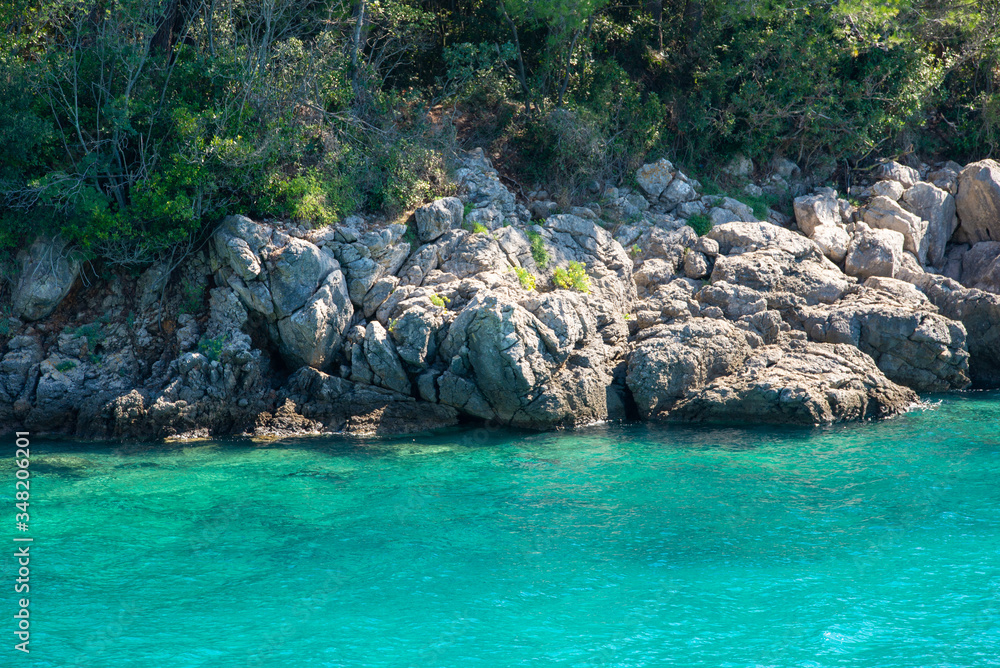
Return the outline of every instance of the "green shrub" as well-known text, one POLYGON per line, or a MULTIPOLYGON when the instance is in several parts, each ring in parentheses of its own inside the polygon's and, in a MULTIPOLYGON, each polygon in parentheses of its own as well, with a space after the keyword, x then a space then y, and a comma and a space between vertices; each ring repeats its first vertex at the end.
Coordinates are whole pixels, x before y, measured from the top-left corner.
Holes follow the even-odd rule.
POLYGON ((447 304, 451 301, 447 296, 436 294, 432 294, 429 298, 432 304, 438 307, 443 309, 447 308, 447 304))
POLYGON ((691 216, 687 219, 686 224, 692 228, 699 236, 703 236, 709 232, 712 228, 712 223, 708 216, 703 214, 696 214, 691 216))
POLYGON ((477 222, 463 226, 466 229, 474 234, 489 234, 490 230, 484 224, 477 222))
POLYGON ((553 276, 553 280, 557 287, 565 289, 571 289, 585 293, 590 293, 590 279, 586 272, 586 268, 583 263, 576 261, 570 261, 566 269, 560 267, 555 269, 553 276))
POLYGON ((67 372, 73 369, 77 366, 76 362, 70 360, 66 360, 55 365, 55 369, 61 373, 67 372))
POLYGON ((536 278, 531 272, 524 268, 520 267, 514 267, 513 270, 517 277, 521 286, 526 290, 529 291, 535 290, 536 286, 536 278))
POLYGON ((183 279, 180 286, 181 294, 181 304, 179 308, 179 313, 184 314, 196 314, 203 310, 206 287, 198 282, 187 279, 183 279))
POLYGON ((734 198, 751 207, 755 216, 758 220, 767 220, 769 209, 774 207, 779 201, 778 197, 766 193, 759 196, 753 196, 743 193, 734 198))
POLYGON ((228 339, 228 335, 223 335, 215 338, 206 337, 202 337, 198 345, 198 351, 212 361, 218 361, 222 354, 225 345, 228 339))
POLYGON ((546 268, 550 260, 550 256, 544 244, 544 240, 540 233, 529 230, 527 233, 530 243, 532 257, 539 268, 542 269, 546 268))
POLYGON ((107 323, 105 315, 96 322, 85 324, 74 329, 70 328, 65 331, 75 337, 81 337, 86 339, 89 351, 93 351, 97 345, 104 341, 106 335, 101 325, 107 323), (105 320, 102 324, 101 320, 105 320))

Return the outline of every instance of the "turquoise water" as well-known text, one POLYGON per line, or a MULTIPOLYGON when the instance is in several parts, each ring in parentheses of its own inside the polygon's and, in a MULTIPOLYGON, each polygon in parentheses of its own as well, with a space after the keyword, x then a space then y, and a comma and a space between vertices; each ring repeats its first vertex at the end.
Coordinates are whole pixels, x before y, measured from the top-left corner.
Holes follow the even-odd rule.
MULTIPOLYGON (((34 443, 32 454, 32 654, 15 653, 9 620, 0 665, 181 667, 278 666, 864 666, 1000 666, 1000 395, 967 394, 889 422, 813 430, 729 429, 611 426, 558 434, 465 431, 394 441, 299 440, 267 444, 208 443, 116 450, 59 443, 34 443)), ((11 557, 4 558, 2 591, 15 579, 11 557)), ((12 594, 4 594, 2 615, 15 612, 12 594)), ((12 466, 5 460, 0 473, 12 480, 12 466)))

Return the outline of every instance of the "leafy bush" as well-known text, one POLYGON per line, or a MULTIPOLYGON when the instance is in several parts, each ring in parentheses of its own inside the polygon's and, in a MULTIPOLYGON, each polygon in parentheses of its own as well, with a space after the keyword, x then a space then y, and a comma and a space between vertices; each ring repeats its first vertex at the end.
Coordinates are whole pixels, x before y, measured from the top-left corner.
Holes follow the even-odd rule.
POLYGON ((77 367, 77 365, 74 361, 66 360, 55 365, 55 369, 61 373, 65 373, 77 367))
POLYGON ((438 307, 443 309, 447 308, 447 304, 450 303, 450 299, 445 296, 437 294, 432 294, 429 298, 432 304, 438 307))
POLYGON ((540 233, 529 230, 527 233, 530 243, 532 257, 540 269, 546 268, 550 260, 550 256, 544 244, 544 240, 540 233))
POLYGON ((528 291, 536 290, 536 278, 531 272, 524 268, 520 267, 514 267, 513 270, 517 277, 522 288, 528 291))
POLYGON ((212 361, 218 361, 222 354, 225 344, 229 338, 226 334, 221 336, 213 338, 207 337, 203 337, 198 344, 198 351, 212 361))
POLYGON ((768 210, 774 206, 778 202, 778 198, 774 196, 766 194, 759 196, 755 196, 742 193, 734 198, 750 207, 753 211, 755 217, 759 220, 767 220, 768 210))
POLYGON ((183 279, 180 288, 182 301, 178 312, 184 314, 198 314, 204 307, 204 301, 206 290, 205 286, 189 279, 183 279))
POLYGON ((586 268, 584 264, 577 261, 570 261, 566 269, 560 267, 556 268, 553 274, 553 280, 557 287, 565 289, 571 289, 585 293, 590 293, 590 279, 586 272, 586 268))
POLYGON ((711 230, 713 226, 711 221, 707 215, 701 214, 696 214, 691 216, 687 219, 686 224, 692 228, 699 236, 703 236, 711 230))

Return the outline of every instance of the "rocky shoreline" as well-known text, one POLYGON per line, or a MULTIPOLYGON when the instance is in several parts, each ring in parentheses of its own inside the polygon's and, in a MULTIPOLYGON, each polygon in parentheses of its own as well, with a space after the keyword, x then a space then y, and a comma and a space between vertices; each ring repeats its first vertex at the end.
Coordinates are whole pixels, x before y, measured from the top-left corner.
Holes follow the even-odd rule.
POLYGON ((466 154, 456 174, 458 194, 419 208, 407 225, 374 226, 358 216, 314 231, 232 215, 177 269, 157 264, 140 275, 85 281, 86 268, 56 240, 40 239, 22 255, 22 268, 0 353, 0 430, 108 439, 331 433, 398 434, 478 421, 531 429, 572 427, 605 420, 814 424, 887 417, 903 412, 925 393, 1000 386, 1000 165, 992 161, 915 167, 883 163, 871 184, 851 189, 849 201, 829 188, 808 188, 789 161, 777 161, 764 185, 747 184, 748 192, 798 190, 794 221, 773 210, 760 222, 747 205, 729 197, 700 195, 701 185, 664 160, 641 167, 634 190, 595 187, 595 203, 562 211, 542 192, 520 201, 506 188, 482 151, 466 154), (702 237, 688 223, 698 220, 713 223, 702 237))

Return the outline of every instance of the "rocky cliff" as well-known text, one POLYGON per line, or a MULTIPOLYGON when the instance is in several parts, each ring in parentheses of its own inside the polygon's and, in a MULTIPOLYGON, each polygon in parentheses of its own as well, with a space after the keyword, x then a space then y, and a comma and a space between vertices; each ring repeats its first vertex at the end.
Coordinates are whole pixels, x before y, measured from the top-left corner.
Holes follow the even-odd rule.
MULTIPOLYGON (((850 194, 857 206, 829 189, 814 189, 795 198, 794 221, 772 211, 764 222, 737 199, 700 195, 701 185, 664 160, 644 166, 636 175, 637 190, 604 188, 591 204, 562 211, 541 192, 521 202, 505 187, 481 150, 466 155, 456 174, 459 195, 420 207, 407 225, 376 226, 357 216, 317 231, 232 215, 221 223, 207 244, 176 269, 155 265, 140 275, 83 283, 80 262, 56 240, 40 239, 25 253, 0 358, 0 429, 115 439, 303 433, 391 434, 478 420, 538 430, 625 419, 813 424, 893 416, 914 404, 920 393, 1000 386, 1000 165, 991 161, 918 170, 895 163, 882 164, 875 182, 850 194), (712 229, 700 238, 687 222, 711 220, 712 229)), ((787 188, 796 170, 786 162, 776 164, 764 188, 787 188)))

